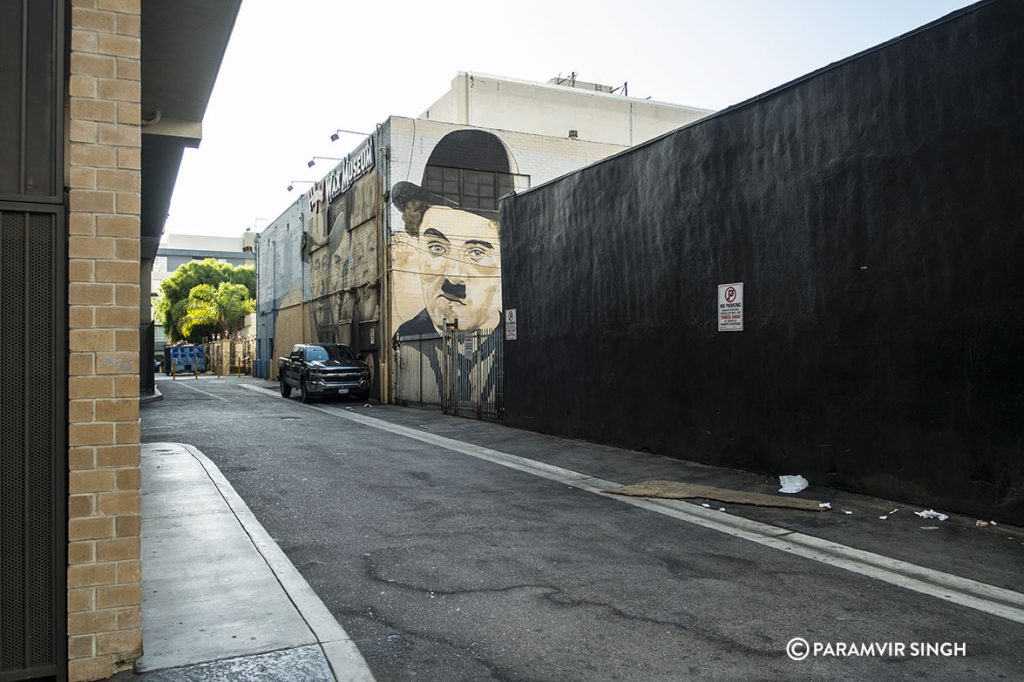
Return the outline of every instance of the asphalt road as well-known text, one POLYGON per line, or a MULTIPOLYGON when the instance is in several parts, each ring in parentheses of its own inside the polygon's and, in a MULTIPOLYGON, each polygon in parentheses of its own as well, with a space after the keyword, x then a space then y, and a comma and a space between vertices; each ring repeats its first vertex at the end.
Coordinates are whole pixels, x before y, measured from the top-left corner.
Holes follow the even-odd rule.
MULTIPOLYGON (((247 378, 160 381, 165 398, 142 407, 143 441, 189 442, 213 460, 359 647, 378 680, 473 680, 892 679, 1020 679, 1024 667, 1024 624, 679 519, 335 415, 253 389, 274 385, 247 378), (812 656, 797 662, 786 656, 786 643, 797 636, 816 644, 904 645, 906 655, 812 656), (964 656, 912 656, 920 643, 964 645, 964 656)), ((978 529, 971 518, 928 523, 888 501, 813 489, 806 494, 833 502, 833 513, 729 507, 726 512, 1018 592, 1024 591, 1024 533, 1008 526, 978 529)), ((762 477, 535 434, 414 409, 346 403, 316 405, 361 415, 623 483, 660 477, 768 492, 774 488, 762 477)))

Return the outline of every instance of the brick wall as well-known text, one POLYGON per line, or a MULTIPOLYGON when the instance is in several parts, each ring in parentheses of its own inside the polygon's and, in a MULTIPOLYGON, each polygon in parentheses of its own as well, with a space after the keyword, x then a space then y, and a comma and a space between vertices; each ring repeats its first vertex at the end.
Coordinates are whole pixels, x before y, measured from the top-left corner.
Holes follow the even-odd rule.
POLYGON ((75 680, 101 679, 128 665, 141 654, 141 620, 139 414, 139 282, 141 154, 140 147, 140 0, 73 0, 69 94, 69 321, 69 502, 68 593, 69 679, 75 680))

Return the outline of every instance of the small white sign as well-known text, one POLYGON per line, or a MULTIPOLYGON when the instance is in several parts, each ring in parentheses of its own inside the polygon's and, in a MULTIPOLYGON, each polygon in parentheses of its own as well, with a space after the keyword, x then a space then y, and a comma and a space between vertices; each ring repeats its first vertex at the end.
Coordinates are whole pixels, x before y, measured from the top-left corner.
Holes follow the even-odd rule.
POLYGON ((467 336, 464 340, 464 350, 465 354, 472 355, 474 348, 474 342, 472 336, 467 336))
POLYGON ((517 340, 517 312, 514 308, 505 311, 505 340, 517 340))
POLYGON ((718 331, 743 331, 744 327, 743 308, 743 283, 722 284, 718 286, 718 331))

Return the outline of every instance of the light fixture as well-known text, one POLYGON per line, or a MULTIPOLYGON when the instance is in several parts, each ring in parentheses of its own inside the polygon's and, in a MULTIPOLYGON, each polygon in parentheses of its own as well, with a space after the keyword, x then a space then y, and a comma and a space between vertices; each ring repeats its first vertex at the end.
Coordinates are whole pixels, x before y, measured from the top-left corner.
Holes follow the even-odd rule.
POLYGON ((362 132, 343 129, 336 129, 336 131, 330 135, 331 142, 339 140, 339 133, 346 133, 358 135, 367 136, 371 134, 362 132))
POLYGON ((316 159, 327 160, 340 161, 344 160, 343 158, 333 157, 314 156, 308 161, 307 166, 311 168, 315 165, 316 159))
POLYGON ((291 192, 294 188, 294 183, 302 183, 315 184, 315 182, 310 180, 293 180, 289 182, 287 187, 287 191, 291 192))

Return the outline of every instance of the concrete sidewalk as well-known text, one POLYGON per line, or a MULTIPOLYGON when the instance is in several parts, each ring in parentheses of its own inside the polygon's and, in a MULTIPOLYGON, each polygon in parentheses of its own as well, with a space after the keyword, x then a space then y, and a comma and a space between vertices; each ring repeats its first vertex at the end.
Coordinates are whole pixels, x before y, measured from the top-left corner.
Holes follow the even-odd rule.
POLYGON ((143 444, 142 449, 143 656, 136 664, 136 673, 123 674, 115 679, 176 680, 300 680, 332 682, 336 680, 373 680, 372 674, 354 644, 213 463, 196 448, 178 443, 143 444))

